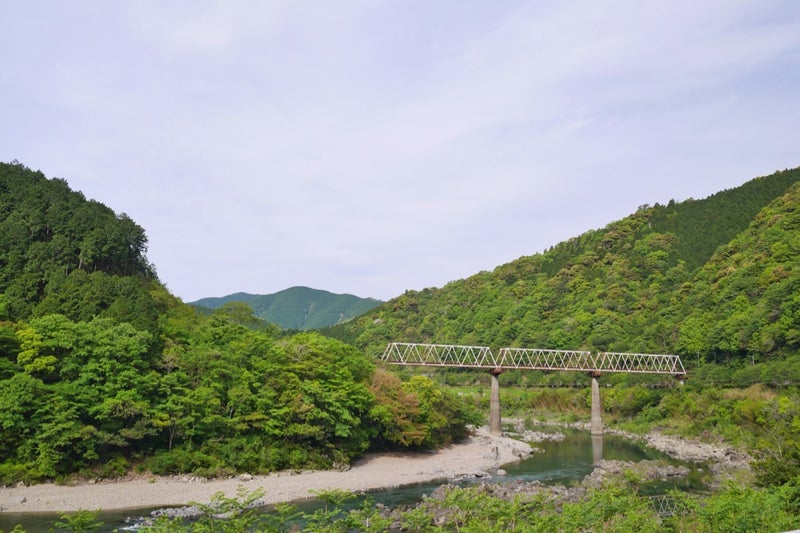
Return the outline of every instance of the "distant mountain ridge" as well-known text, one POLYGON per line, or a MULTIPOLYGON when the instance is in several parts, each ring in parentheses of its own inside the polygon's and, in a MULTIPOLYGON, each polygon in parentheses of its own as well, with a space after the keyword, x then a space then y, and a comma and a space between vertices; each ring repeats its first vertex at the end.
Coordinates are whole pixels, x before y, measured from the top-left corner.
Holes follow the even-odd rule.
POLYGON ((361 315, 378 306, 384 302, 371 298, 363 298, 348 294, 335 294, 328 291, 301 286, 296 286, 273 294, 259 295, 240 292, 221 297, 209 297, 188 303, 193 306, 216 309, 230 302, 241 302, 253 309, 254 315, 286 329, 297 330, 308 330, 319 329, 342 323, 361 315))

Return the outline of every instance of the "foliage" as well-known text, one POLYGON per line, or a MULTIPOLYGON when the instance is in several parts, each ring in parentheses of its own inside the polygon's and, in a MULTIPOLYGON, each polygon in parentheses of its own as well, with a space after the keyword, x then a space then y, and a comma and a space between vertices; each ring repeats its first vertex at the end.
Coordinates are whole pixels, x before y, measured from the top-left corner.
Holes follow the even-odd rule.
POLYGON ((371 390, 376 399, 376 405, 369 414, 377 429, 376 444, 390 448, 435 448, 450 444, 466 436, 466 427, 471 424, 479 424, 483 418, 476 410, 447 390, 436 385, 434 381, 427 377, 419 375, 412 376, 408 381, 403 382, 396 376, 379 369, 374 375, 371 390))
POLYGON ((98 520, 99 511, 94 511, 80 510, 73 513, 68 513, 61 515, 61 520, 54 522, 54 527, 77 533, 83 533, 97 530, 104 526, 102 522, 98 520))
MULTIPOLYGON (((49 179, 18 164, 0 164, 0 353, 0 484, 51 479, 64 480, 70 476, 115 477, 133 468, 161 473, 193 472, 204 477, 290 468, 342 466, 374 444, 392 437, 393 419, 382 416, 383 429, 371 416, 381 410, 371 390, 373 361, 355 348, 317 334, 288 335, 260 319, 245 304, 229 303, 204 316, 171 295, 158 280, 145 255, 147 240, 143 230, 130 219, 70 189, 65 180, 49 179)), ((406 393, 427 409, 414 420, 432 436, 427 442, 433 445, 464 435, 465 416, 445 395, 438 405, 428 406, 435 389, 419 388, 406 393), (440 424, 436 409, 449 407, 454 424, 440 424)))
POLYGON ((192 504, 200 509, 201 517, 192 524, 192 531, 213 533, 220 532, 238 533, 250 529, 259 519, 259 515, 255 505, 265 493, 262 488, 248 493, 244 488, 240 487, 235 498, 228 498, 221 492, 216 493, 209 504, 197 503, 192 504))
POLYGON ((334 294, 327 291, 301 287, 293 287, 273 294, 259 295, 244 293, 236 293, 222 297, 206 298, 190 303, 190 305, 205 308, 216 309, 234 302, 246 304, 255 316, 289 330, 307 330, 320 329, 339 323, 345 322, 370 310, 383 302, 370 298, 361 298, 348 294, 334 294))
POLYGON ((242 471, 265 472, 281 468, 324 467, 346 463, 369 447, 376 431, 367 417, 376 404, 369 388, 373 363, 356 349, 318 335, 294 335, 278 341, 278 329, 256 318, 245 305, 228 304, 205 318, 172 296, 158 281, 145 255, 147 241, 142 229, 129 218, 70 190, 65 180, 49 179, 18 164, 0 164, 0 238, 3 244, 0 268, 0 481, 5 484, 23 480, 63 479, 74 474, 104 477, 123 475, 133 465, 160 473, 194 472, 206 476, 242 471))
POLYGON ((449 343, 498 347, 511 346, 682 354, 705 361, 733 362, 779 360, 796 354, 800 346, 800 271, 796 267, 800 260, 800 168, 756 179, 738 188, 721 192, 707 199, 643 207, 630 216, 560 244, 543 253, 525 257, 439 288, 409 291, 349 323, 331 328, 325 333, 352 342, 372 354, 380 354, 388 341, 449 343))
MULTIPOLYGON (((59 477, 80 469, 108 461, 119 451, 147 439, 153 433, 149 422, 150 398, 157 389, 158 376, 152 371, 152 361, 148 357, 152 336, 126 323, 117 324, 109 319, 96 318, 89 322, 73 322, 61 315, 47 315, 20 326, 17 332, 20 350, 17 356, 17 372, 2 382, 0 389, 0 434, 5 458, 4 471, 15 464, 34 479, 59 477)), ((120 465, 122 472, 108 472, 112 474, 124 473, 127 464, 111 461, 105 466, 120 465)))
POLYGON ((758 407, 754 414, 764 427, 759 434, 760 438, 755 447, 757 459, 754 465, 759 483, 766 486, 775 485, 783 485, 793 480, 800 479, 800 407, 798 395, 796 393, 791 396, 780 396, 765 404, 758 407))
POLYGON ((685 494, 674 492, 670 494, 678 513, 667 517, 659 517, 650 498, 638 494, 634 488, 619 482, 609 482, 598 488, 589 490, 580 500, 566 502, 547 498, 542 495, 519 495, 511 500, 496 497, 479 487, 449 488, 441 501, 428 500, 419 506, 404 513, 400 520, 407 531, 466 531, 509 532, 590 531, 640 532, 681 531, 785 531, 793 528, 800 517, 792 507, 783 488, 768 490, 731 487, 699 500, 685 494))
MULTIPOLYGON (((0 166, 0 440, 0 483, 66 478, 71 475, 116 476, 134 467, 159 473, 192 472, 205 476, 295 468, 341 466, 370 447, 432 447, 458 439, 478 417, 463 399, 437 387, 429 377, 411 374, 406 381, 374 368, 373 357, 391 340, 627 351, 678 352, 693 359, 692 378, 685 389, 650 389, 647 382, 628 378, 603 396, 608 416, 758 446, 761 482, 771 488, 794 478, 797 469, 796 416, 780 391, 797 383, 800 321, 798 269, 800 250, 800 170, 782 171, 704 200, 643 207, 632 215, 550 249, 436 289, 406 292, 361 318, 325 331, 358 347, 312 333, 284 336, 240 305, 227 305, 205 317, 167 292, 147 260, 145 232, 128 217, 70 190, 65 180, 49 179, 18 164, 0 166), (766 383, 780 392, 756 387, 734 394, 722 387, 766 383)), ((585 389, 565 392, 530 391, 515 398, 520 408, 542 405, 583 416, 587 403, 585 389)), ((558 375, 510 373, 504 378, 521 386, 555 386, 583 379, 558 375)), ((476 379, 453 371, 444 378, 455 383, 476 379)))
POLYGON ((237 472, 261 473, 288 468, 343 466, 372 445, 391 442, 393 446, 439 446, 465 435, 465 425, 474 419, 474 414, 430 381, 397 382, 405 400, 421 407, 411 422, 424 438, 410 442, 394 434, 406 414, 383 407, 372 391, 373 362, 352 346, 310 332, 275 340, 270 330, 252 330, 240 324, 241 318, 222 311, 204 320, 179 309, 163 318, 164 332, 169 333, 162 356, 153 356, 154 336, 127 323, 104 318, 75 322, 62 315, 47 315, 14 325, 15 341, 6 343, 10 351, 3 356, 8 370, 0 382, 0 482, 7 484, 22 480, 63 479, 75 473, 97 477, 123 476, 134 463, 157 474, 192 472, 202 476, 228 475, 237 472))
MULTIPOLYGON (((270 513, 256 507, 264 492, 257 490, 249 493, 240 488, 236 497, 230 498, 218 493, 209 504, 198 504, 201 512, 200 518, 188 522, 178 518, 160 518, 147 530, 155 532, 179 532, 256 531, 275 532, 298 531, 335 532, 355 531, 376 532, 393 530, 398 523, 404 531, 419 532, 451 531, 476 532, 546 532, 555 531, 666 532, 714 532, 788 531, 794 529, 800 519, 797 506, 797 483, 769 489, 728 486, 710 495, 701 496, 672 491, 667 496, 673 500, 674 514, 660 517, 652 500, 639 494, 633 486, 612 480, 597 488, 588 490, 580 499, 567 501, 549 498, 544 494, 520 494, 511 499, 498 497, 478 486, 448 488, 441 499, 427 499, 417 506, 394 513, 392 518, 383 515, 371 499, 365 498, 360 506, 348 509, 344 506, 355 495, 341 491, 322 491, 319 495, 324 505, 314 511, 304 513, 289 504, 279 505, 270 513)), ((90 531, 100 526, 95 513, 82 512, 64 516, 54 526, 71 531, 90 531)), ((23 527, 19 526, 12 531, 23 532, 23 527)))
POLYGON ((371 363, 355 349, 315 334, 302 334, 280 341, 272 340, 262 332, 254 332, 216 316, 201 327, 166 377, 173 397, 166 400, 160 415, 160 423, 169 434, 170 446, 153 458, 149 465, 157 474, 190 469, 208 475, 230 471, 266 472, 280 468, 325 467, 345 463, 368 447, 371 431, 364 419, 373 401, 366 385, 372 371, 371 363))
POLYGON ((47 179, 39 172, 34 172, 21 165, 0 163, 0 250, 0 293, 2 297, 2 314, 13 321, 55 313, 63 314, 72 319, 87 321, 98 315, 129 322, 140 328, 155 332, 155 323, 159 310, 150 293, 159 287, 153 266, 146 259, 147 239, 143 229, 125 214, 118 215, 100 202, 86 200, 81 193, 71 191, 65 180, 47 179))
POLYGON ((733 485, 715 493, 696 509, 696 516, 688 517, 685 522, 694 523, 697 531, 751 532, 756 531, 788 531, 796 528, 799 517, 789 504, 782 489, 767 490, 733 485))
POLYGON ((344 533, 347 525, 344 519, 346 513, 342 506, 345 502, 354 499, 354 494, 350 492, 336 489, 331 490, 324 490, 312 491, 316 498, 323 502, 322 506, 311 513, 306 515, 304 520, 305 524, 304 530, 312 532, 329 532, 340 531, 344 533))
POLYGON ((246 531, 283 531, 278 527, 266 529, 270 525, 275 526, 288 514, 282 513, 271 515, 264 514, 259 507, 265 491, 261 488, 250 492, 239 486, 236 497, 228 497, 222 492, 215 493, 209 503, 193 502, 189 504, 198 509, 199 516, 188 522, 179 517, 160 516, 156 521, 145 529, 157 533, 165 533, 181 531, 200 533, 210 533, 225 532, 238 533, 246 531))

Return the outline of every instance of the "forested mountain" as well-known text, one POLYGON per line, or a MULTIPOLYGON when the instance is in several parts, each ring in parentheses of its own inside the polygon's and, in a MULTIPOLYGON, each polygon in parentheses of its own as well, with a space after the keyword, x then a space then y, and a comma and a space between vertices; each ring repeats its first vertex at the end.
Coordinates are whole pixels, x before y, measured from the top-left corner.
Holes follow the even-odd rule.
MULTIPOLYGON (((173 297, 159 281, 146 256, 146 233, 128 217, 71 190, 64 179, 50 179, 17 163, 0 165, 0 433, 0 484, 119 476, 132 471, 159 474, 191 472, 201 476, 229 476, 235 473, 342 466, 367 449, 432 448, 466 436, 467 425, 484 420, 474 408, 488 398, 450 391, 419 372, 391 373, 376 366, 374 358, 389 341, 403 341, 676 353, 732 365, 703 364, 684 387, 654 389, 620 375, 604 378, 603 409, 610 420, 748 445, 754 454, 757 481, 773 492, 733 489, 756 503, 745 509, 784 509, 793 520, 800 502, 800 443, 797 439, 800 370, 800 169, 779 172, 704 199, 642 207, 629 217, 537 253, 436 289, 410 291, 346 323, 315 332, 288 334, 261 321, 244 303, 228 302, 206 315, 173 297), (742 389, 717 388, 716 373, 734 376, 742 389), (770 508, 762 497, 775 497, 770 508)), ((516 407, 524 417, 541 416, 543 408, 570 409, 573 417, 586 417, 586 390, 519 389, 520 394, 504 395, 504 410, 516 407)), ((522 380, 504 373, 504 392, 522 380)), ((734 504, 727 504, 717 512, 728 517, 734 504)), ((624 502, 610 512, 627 515, 624 502)))
POLYGON ((17 163, 0 165, 0 369, 0 485, 64 478, 77 474, 99 478, 124 474, 131 468, 156 473, 194 472, 205 476, 344 464, 370 447, 436 447, 463 436, 475 412, 427 378, 417 376, 406 382, 375 368, 373 360, 353 347, 311 332, 278 338, 276 328, 267 327, 243 304, 229 303, 205 317, 170 294, 157 278, 145 255, 147 240, 144 231, 129 218, 70 189, 63 179, 50 179, 17 163))
POLYGON ((348 294, 334 294, 330 292, 306 287, 293 287, 273 294, 259 295, 244 293, 237 293, 222 297, 204 298, 190 303, 190 305, 216 309, 229 302, 241 302, 247 304, 252 309, 255 316, 286 329, 295 330, 314 330, 345 322, 370 310, 383 302, 370 298, 362 298, 348 294))
POLYGON ((720 358, 777 358, 800 350, 800 211, 800 169, 792 169, 753 180, 737 188, 721 192, 703 200, 671 201, 668 205, 642 206, 637 212, 602 229, 587 232, 538 255, 527 256, 440 288, 409 291, 347 324, 331 328, 324 333, 355 344, 373 354, 381 353, 387 341, 405 341, 555 348, 690 354, 712 360, 720 358))
POLYGON ((157 329, 159 305, 150 292, 161 287, 146 257, 147 241, 144 230, 125 214, 118 215, 101 203, 85 199, 81 193, 70 190, 65 180, 48 179, 39 172, 32 172, 20 164, 0 164, 0 309, 0 317, 15 320, 37 317, 57 312, 75 320, 86 320, 97 317, 126 321, 154 333, 157 329))

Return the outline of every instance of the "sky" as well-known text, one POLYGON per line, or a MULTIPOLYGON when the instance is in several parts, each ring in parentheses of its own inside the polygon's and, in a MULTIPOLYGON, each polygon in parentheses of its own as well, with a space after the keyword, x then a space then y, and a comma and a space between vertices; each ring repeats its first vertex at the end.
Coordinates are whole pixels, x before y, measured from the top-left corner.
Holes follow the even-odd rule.
POLYGON ((643 205, 704 197, 778 170, 800 166, 800 2, 793 0, 669 0, 480 1, 458 0, 221 0, 7 0, 0 3, 0 161, 18 161, 128 216, 144 228, 148 238, 148 257, 171 292, 186 301, 241 292, 268 294, 298 285, 382 300, 471 276, 621 219, 643 205))

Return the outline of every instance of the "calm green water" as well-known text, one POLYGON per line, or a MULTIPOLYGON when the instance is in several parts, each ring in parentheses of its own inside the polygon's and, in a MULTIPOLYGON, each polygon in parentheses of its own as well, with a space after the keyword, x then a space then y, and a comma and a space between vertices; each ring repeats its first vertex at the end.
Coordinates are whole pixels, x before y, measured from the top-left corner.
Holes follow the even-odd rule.
MULTIPOLYGON (((526 481, 538 480, 548 484, 569 484, 579 481, 593 470, 593 464, 599 459, 633 461, 663 459, 673 464, 684 464, 693 470, 689 477, 668 484, 660 483, 646 488, 644 492, 660 493, 669 488, 677 488, 685 490, 702 490, 702 474, 697 465, 676 462, 661 452, 613 435, 606 435, 598 440, 591 437, 588 432, 558 429, 567 437, 561 441, 549 441, 537 444, 545 452, 532 455, 529 459, 504 466, 507 476, 491 478, 495 482, 526 481)), ((426 494, 430 494, 440 483, 427 483, 388 490, 371 492, 369 496, 376 502, 391 506, 416 503, 426 494)), ((54 521, 59 519, 57 515, 17 515, 0 513, 0 531, 10 531, 17 524, 22 524, 29 533, 48 532, 54 521)), ((147 516, 152 509, 144 509, 139 511, 109 512, 102 513, 100 519, 108 526, 100 531, 108 532, 134 524, 139 516, 147 516)), ((303 511, 313 512, 318 504, 310 500, 299 505, 303 511)))
POLYGON ((704 489, 705 465, 677 461, 662 452, 618 436, 608 435, 601 437, 592 437, 588 432, 573 430, 558 430, 566 435, 563 441, 549 441, 535 445, 544 451, 516 464, 507 465, 504 469, 508 472, 508 480, 538 480, 548 484, 559 484, 568 485, 581 479, 593 471, 595 462, 601 459, 637 462, 644 460, 663 460, 670 464, 687 466, 691 471, 688 477, 664 483, 653 483, 644 488, 641 492, 660 493, 673 488, 691 491, 698 491, 704 489))

